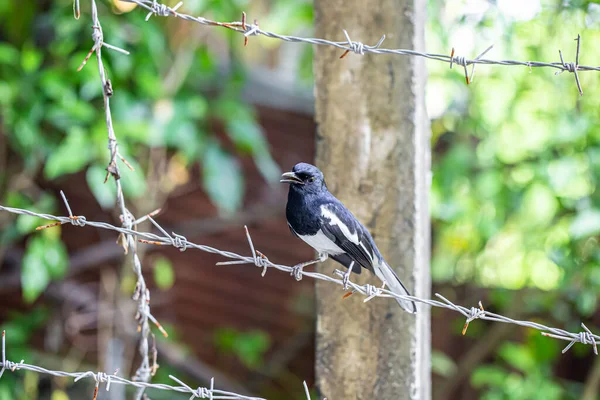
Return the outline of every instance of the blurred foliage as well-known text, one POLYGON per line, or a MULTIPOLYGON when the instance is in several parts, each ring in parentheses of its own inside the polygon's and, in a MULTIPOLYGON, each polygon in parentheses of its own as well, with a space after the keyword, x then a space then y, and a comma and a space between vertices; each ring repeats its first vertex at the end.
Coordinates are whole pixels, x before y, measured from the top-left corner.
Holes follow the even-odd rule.
POLYGON ((233 355, 243 364, 250 369, 255 369, 263 364, 265 352, 270 348, 270 337, 266 332, 258 331, 250 331, 246 332, 237 330, 232 328, 219 328, 214 335, 214 342, 216 349, 224 355, 233 355))
POLYGON ((440 376, 447 377, 451 376, 456 370, 456 363, 448 356, 442 352, 436 350, 432 350, 431 359, 431 363, 432 373, 436 374, 440 376))
MULTIPOLYGON (((141 213, 150 211, 135 206, 150 198, 149 188, 157 188, 167 196, 179 186, 188 184, 198 164, 200 183, 219 212, 225 214, 236 212, 244 200, 245 184, 240 158, 250 158, 267 182, 276 182, 280 172, 270 155, 270 150, 254 109, 240 98, 247 74, 240 36, 226 30, 202 28, 185 22, 153 17, 145 23, 145 12, 116 0, 96 0, 106 42, 131 51, 129 56, 104 49, 103 60, 115 94, 110 98, 113 123, 121 153, 133 167, 133 172, 121 164, 123 189, 130 209, 141 213), (157 149, 167 155, 166 170, 158 183, 152 182, 153 152, 157 149)), ((94 55, 80 72, 75 71, 92 46, 89 2, 81 0, 81 19, 74 20, 71 1, 28 1, 18 3, 0 2, 0 128, 0 201, 6 205, 47 213, 61 213, 63 203, 44 187, 49 182, 60 184, 76 174, 83 175, 98 204, 107 211, 114 209, 116 194, 113 182, 104 183, 108 161, 107 136, 101 88, 94 55)), ((15 224, 7 224, 0 232, 0 248, 24 242, 25 252, 21 269, 23 298, 28 302, 34 302, 52 280, 63 278, 69 266, 65 245, 60 241, 61 229, 57 227, 32 234, 36 227, 49 223, 36 217, 18 216, 15 224)), ((225 21, 238 19, 243 9, 248 11, 257 6, 270 15, 270 22, 280 24, 281 31, 289 33, 312 20, 312 4, 307 1, 272 1, 265 10, 267 3, 242 0, 190 0, 184 5, 187 12, 225 21)), ((225 331, 219 348, 234 355, 251 368, 259 365, 271 341, 264 333, 254 332, 234 336, 225 331)), ((14 385, 14 377, 4 378, 0 387, 0 398, 37 398, 29 389, 37 385, 35 375, 26 374, 22 385, 14 385)), ((171 289, 175 279, 173 267, 167 258, 154 258, 151 263, 154 280, 159 290, 171 289)), ((136 283, 126 273, 119 285, 130 294, 136 283)), ((305 78, 311 78, 310 57, 300 71, 305 78)), ((51 396, 63 399, 68 393, 56 389, 51 396)), ((22 334, 24 346, 30 337, 22 334)))
POLYGON ((157 286, 161 290, 166 290, 170 289, 173 285, 175 281, 175 275, 174 271, 173 266, 170 260, 164 257, 159 257, 154 260, 153 268, 154 274, 154 280, 157 286))
MULTIPOLYGON (((218 61, 218 49, 211 49, 196 39, 182 44, 172 40, 174 27, 155 17, 146 23, 140 10, 118 15, 123 2, 99 2, 100 18, 107 42, 132 51, 128 57, 109 50, 103 52, 104 63, 115 92, 111 100, 112 115, 121 153, 133 167, 133 172, 123 166, 122 178, 125 195, 131 201, 147 197, 148 171, 153 167, 149 155, 153 148, 167 148, 170 152, 170 177, 160 188, 167 194, 179 184, 186 184, 190 176, 177 172, 200 164, 202 182, 210 198, 222 213, 232 213, 240 207, 244 194, 244 178, 238 162, 238 156, 252 156, 258 169, 269 182, 274 182, 280 173, 269 152, 269 148, 252 107, 239 99, 244 80, 244 70, 234 56, 229 71, 223 71, 218 61), (228 139, 217 137, 213 132, 214 123, 223 124, 228 139)), ((48 193, 35 187, 35 179, 64 180, 72 174, 84 171, 89 188, 102 208, 113 209, 116 197, 114 185, 110 182, 104 183, 108 161, 107 136, 101 89, 94 55, 81 72, 75 72, 92 45, 88 2, 82 1, 82 19, 74 20, 70 1, 48 2, 28 1, 24 3, 3 2, 0 6, 0 102, 1 129, 8 140, 0 154, 0 189, 3 204, 46 212, 58 212, 58 202, 48 193)), ((45 237, 29 239, 22 274, 25 300, 34 301, 52 279, 60 278, 67 267, 65 249, 58 238, 45 237)), ((244 3, 231 0, 187 4, 189 11, 212 14, 223 21, 238 17, 244 3)), ((46 222, 27 216, 19 216, 16 225, 2 232, 0 245, 8 245, 46 222)), ((223 30, 212 30, 219 40, 228 40, 233 33, 223 30)))
POLYGON ((24 257, 22 263, 22 285, 23 295, 26 301, 31 302, 36 299, 39 295, 46 287, 51 279, 58 279, 63 277, 68 269, 69 261, 65 245, 60 240, 60 236, 55 234, 58 230, 47 229, 43 231, 48 233, 36 236, 29 239, 24 257))
MULTIPOLYGON (((45 308, 37 307, 25 314, 10 312, 8 321, 0 326, 0 331, 4 331, 8 332, 6 338, 7 358, 11 360, 31 359, 32 355, 29 346, 30 341, 34 333, 47 321, 49 313, 45 308)), ((0 385, 0 400, 24 400, 36 398, 32 392, 37 390, 37 383, 39 375, 28 371, 24 376, 23 382, 19 384, 16 374, 7 373, 3 374, 2 381, 0 385)))
MULTIPOLYGON (((558 352, 548 352, 547 347, 553 348, 553 346, 535 346, 530 343, 520 344, 505 342, 498 349, 498 361, 493 365, 483 365, 477 368, 471 376, 471 384, 476 388, 487 388, 482 398, 486 399, 576 399, 580 397, 565 390, 562 384, 548 378, 552 374, 550 362, 557 358, 558 352)), ((540 334, 530 337, 546 341, 540 334)))
MULTIPOLYGON (((449 70, 446 64, 428 63, 430 77, 427 92, 428 110, 432 119, 433 177, 431 199, 433 241, 432 278, 437 283, 474 285, 489 288, 490 298, 486 308, 509 315, 515 312, 515 291, 502 289, 527 290, 525 305, 526 318, 576 331, 582 319, 591 318, 596 312, 600 279, 598 236, 600 232, 600 197, 596 189, 600 173, 599 88, 600 76, 595 73, 579 73, 585 93, 580 99, 572 73, 555 75, 553 70, 521 67, 478 66, 474 82, 466 87, 461 70, 449 70)), ((600 14, 596 3, 570 1, 495 2, 477 1, 469 3, 457 0, 444 3, 432 1, 429 6, 428 51, 455 48, 460 55, 474 56, 492 41, 496 46, 487 56, 494 59, 557 61, 559 48, 569 61, 575 58, 575 35, 582 34, 580 64, 596 65, 595 44, 600 37, 600 14)), ((580 399, 582 385, 555 376, 562 344, 534 333, 521 343, 502 343, 495 351, 495 362, 479 366, 472 372, 471 385, 479 390, 483 399, 580 399)), ((576 357, 588 356, 592 348, 577 345, 571 350, 576 357)), ((483 340, 490 329, 469 332, 475 340, 483 340)), ((439 375, 443 375, 447 362, 438 360, 439 375)))
MULTIPOLYGON (((479 65, 473 84, 466 86, 460 68, 449 70, 447 64, 428 62, 427 104, 432 126, 433 174, 431 201, 433 241, 432 278, 438 284, 479 286, 487 290, 486 308, 510 315, 517 303, 526 317, 577 332, 582 318, 593 331, 600 283, 600 198, 596 189, 600 171, 600 96, 595 95, 600 82, 598 72, 580 72, 585 97, 579 97, 572 74, 554 75, 554 70, 479 65), (527 291, 523 306, 515 298, 516 290, 527 291)), ((146 23, 140 10, 124 12, 107 1, 99 6, 106 42, 131 50, 130 57, 104 50, 104 61, 115 90, 111 107, 121 152, 135 168, 134 173, 123 168, 123 184, 127 198, 134 200, 147 196, 150 151, 166 147, 169 151, 169 179, 161 186, 166 193, 190 179, 188 171, 198 163, 203 187, 221 213, 233 212, 242 204, 245 187, 239 157, 250 157, 268 182, 279 174, 253 109, 239 99, 246 77, 246 64, 252 62, 255 52, 240 52, 243 40, 227 30, 210 29, 211 39, 227 49, 206 46, 188 25, 153 17, 146 23), (213 134, 215 123, 223 127, 226 137, 213 134)), ((51 194, 30 185, 33 180, 61 180, 84 170, 89 188, 102 208, 111 209, 115 200, 114 185, 103 183, 108 156, 100 83, 93 58, 79 74, 74 72, 91 45, 88 5, 83 0, 81 20, 74 21, 70 1, 29 2, 0 2, 0 116, 8 150, 0 151, 0 190, 3 204, 45 212, 57 212, 60 203, 51 194)), ((567 62, 574 59, 574 36, 582 34, 581 64, 597 65, 595 45, 600 36, 600 5, 598 1, 431 0, 428 7, 427 51, 447 54, 453 46, 459 55, 475 56, 492 41, 495 45, 488 58, 525 60, 558 61, 558 48, 562 49, 567 62)), ((500 344, 470 375, 470 385, 485 399, 576 399, 582 397, 584 376, 575 382, 557 374, 563 344, 524 329, 519 336, 500 344)), ((25 299, 34 301, 51 279, 59 279, 68 268, 65 249, 57 228, 29 237, 34 228, 47 222, 21 215, 0 233, 0 246, 25 240, 26 252, 22 273, 25 299)), ((305 1, 189 0, 183 5, 190 13, 227 21, 238 19, 242 9, 261 16, 261 24, 276 32, 310 34, 312 3, 305 1)), ((235 357, 250 369, 261 367, 271 342, 264 332, 242 332, 226 328, 215 331, 214 343, 223 355, 235 357)), ((436 350, 432 358, 433 373, 451 381, 461 363, 436 350)), ((165 290, 173 285, 174 273, 168 259, 154 259, 153 270, 156 286, 165 290)), ((307 83, 312 79, 312 46, 303 45, 298 61, 297 74, 307 83)), ((0 385, 0 398, 23 398, 32 384, 15 385, 11 374, 0 385)), ((483 340, 489 330, 474 322, 463 340, 483 340)), ((589 356, 591 348, 576 344, 568 353, 580 359, 589 356)), ((281 43, 252 37, 268 50, 281 43)), ((123 280, 122 286, 130 292, 136 282, 123 280)), ((454 331, 458 336, 464 321, 456 320, 454 331)), ((22 320, 9 329, 24 329, 22 320)), ((26 347, 28 335, 17 335, 26 347)))

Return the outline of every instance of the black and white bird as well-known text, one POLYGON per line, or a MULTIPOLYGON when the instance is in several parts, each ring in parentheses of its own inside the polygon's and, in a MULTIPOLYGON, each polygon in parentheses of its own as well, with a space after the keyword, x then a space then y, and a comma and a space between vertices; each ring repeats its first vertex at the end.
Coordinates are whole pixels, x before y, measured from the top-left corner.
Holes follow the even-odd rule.
MULTIPOLYGON (((392 268, 385 262, 370 233, 342 203, 328 191, 322 172, 315 166, 305 163, 299 163, 294 166, 292 171, 284 173, 281 178, 280 182, 290 184, 286 209, 286 214, 288 225, 292 233, 301 239, 317 251, 319 255, 318 259, 300 264, 294 267, 296 273, 306 266, 324 261, 329 257, 348 268, 343 280, 346 284, 352 272, 361 273, 361 267, 367 269, 373 273, 389 287, 392 292, 403 295, 410 295, 392 268)), ((415 313, 416 307, 414 301, 395 299, 406 312, 415 313)))

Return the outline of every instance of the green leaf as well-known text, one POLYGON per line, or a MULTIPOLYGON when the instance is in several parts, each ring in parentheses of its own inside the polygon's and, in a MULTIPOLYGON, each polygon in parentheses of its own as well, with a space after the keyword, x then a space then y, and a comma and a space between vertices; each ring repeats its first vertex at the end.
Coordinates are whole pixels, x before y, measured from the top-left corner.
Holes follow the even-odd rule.
POLYGON ((259 331, 251 331, 253 332, 243 333, 238 336, 238 339, 235 343, 235 350, 242 363, 251 368, 258 366, 262 362, 264 354, 268 350, 270 343, 269 335, 264 332, 259 331))
POLYGON ((29 45, 23 47, 21 54, 21 65, 25 73, 29 73, 34 71, 38 69, 42 62, 43 56, 42 52, 33 47, 29 45))
POLYGON ((66 100, 71 101, 75 100, 76 96, 73 88, 69 83, 64 81, 64 73, 58 68, 47 68, 42 71, 39 82, 41 93, 49 98, 58 102, 63 102, 66 100))
POLYGON ((16 226, 17 230, 20 234, 24 234, 29 233, 34 231, 37 227, 45 224, 44 219, 38 217, 27 215, 19 215, 16 220, 16 226))
POLYGON ((186 114, 191 118, 196 120, 200 120, 205 118, 208 110, 208 103, 206 99, 197 95, 189 98, 185 102, 184 106, 186 110, 186 114))
MULTIPOLYGON (((31 303, 36 300, 39 296, 46 288, 50 281, 50 275, 44 261, 44 253, 36 246, 29 245, 23 258, 21 277, 23 296, 26 302, 31 303)), ((33 239, 40 239, 37 237, 33 239)))
POLYGON ((64 391, 60 390, 55 390, 52 392, 51 399, 52 400, 69 400, 69 396, 64 391))
POLYGON ((219 209, 223 213, 231 213, 237 210, 240 206, 243 198, 244 188, 244 181, 238 163, 231 155, 225 152, 215 143, 211 143, 207 148, 202 159, 203 167, 203 186, 212 201, 219 209))
POLYGON ((5 113, 10 115, 10 111, 9 108, 14 105, 14 101, 15 96, 18 91, 16 87, 7 82, 0 81, 0 103, 6 111, 5 113))
POLYGON ((265 353, 268 349, 271 341, 269 335, 264 332, 256 330, 247 332, 240 332, 231 328, 220 328, 215 332, 214 339, 214 343, 219 350, 225 353, 233 353, 244 364, 249 368, 253 368, 262 363, 265 353))
POLYGON ((6 195, 6 204, 11 207, 20 208, 31 208, 32 200, 28 196, 23 193, 15 191, 9 191, 6 195))
POLYGON ((13 65, 16 63, 19 58, 19 53, 17 49, 7 43, 0 43, 0 64, 13 65))
POLYGON ((234 347, 236 341, 238 336, 238 332, 231 328, 220 328, 215 331, 213 342, 214 341, 215 345, 220 351, 225 352, 229 352, 233 351, 234 347))
POLYGON ((258 122, 253 110, 249 106, 238 101, 230 96, 223 96, 217 102, 215 108, 215 112, 225 123, 227 133, 235 145, 237 150, 242 152, 251 154, 259 170, 267 182, 273 183, 278 181, 281 171, 270 155, 267 142, 262 128, 258 122))
POLYGON ((67 136, 54 151, 52 151, 46 163, 44 170, 45 176, 50 180, 62 175, 79 171, 90 161, 91 156, 90 147, 84 131, 81 127, 73 127, 70 131, 67 136))
MULTIPOLYGON (((6 201, 8 205, 12 207, 29 209, 29 210, 40 213, 51 213, 55 210, 56 200, 53 195, 46 192, 34 203, 26 196, 21 193, 9 192, 6 201)), ((16 220, 17 233, 24 234, 32 232, 37 227, 48 223, 48 221, 41 218, 27 215, 19 215, 16 220)))
POLYGON ((14 399, 14 395, 11 391, 11 390, 8 383, 4 385, 0 385, 0 400, 12 400, 14 399))
POLYGON ((164 131, 164 141, 161 145, 165 145, 179 149, 181 151, 190 158, 194 158, 198 155, 198 151, 202 143, 199 132, 196 126, 189 120, 181 118, 174 118, 162 128, 164 131))
POLYGON ((173 285, 175 280, 175 276, 172 264, 169 259, 162 257, 155 259, 154 266, 154 279, 157 286, 160 290, 166 290, 170 289, 173 285))
POLYGON ((235 119, 227 121, 227 132, 239 151, 246 152, 252 154, 256 165, 267 182, 273 183, 278 181, 281 171, 277 165, 273 160, 268 150, 268 145, 265 139, 261 126, 257 123, 253 117, 249 116, 244 119, 235 119))
POLYGON ((14 134, 10 136, 18 145, 18 150, 26 160, 33 157, 34 155, 32 151, 35 146, 39 144, 40 132, 37 126, 30 121, 21 118, 16 124, 14 128, 14 134))
MULTIPOLYGON (((313 20, 313 7, 311 2, 307 2, 299 0, 290 1, 286 0, 274 2, 265 22, 265 25, 270 27, 274 31, 284 34, 292 34, 299 29, 311 25, 313 20)), ((310 48, 313 46, 306 46, 306 48, 310 48)))
POLYGON ((485 386, 502 387, 505 381, 507 374, 502 368, 496 366, 488 365, 482 365, 484 366, 477 367, 471 376, 471 383, 474 387, 479 388, 485 386))
POLYGON ((313 46, 305 46, 302 50, 301 56, 300 56, 298 76, 302 82, 308 84, 312 85, 314 78, 313 63, 314 51, 313 46))
POLYGON ((560 341, 550 340, 537 332, 531 332, 527 340, 528 347, 532 349, 532 351, 537 361, 545 365, 551 365, 553 360, 557 359, 561 354, 560 341))
POLYGON ((522 212, 528 222, 532 224, 547 225, 553 220, 558 208, 558 202, 554 196, 553 192, 546 186, 538 183, 535 183, 529 187, 524 197, 522 207, 522 212))
POLYGON ((253 154, 260 149, 264 149, 265 147, 263 132, 260 126, 252 118, 242 119, 235 118, 227 121, 227 132, 236 146, 238 150, 253 154))
POLYGON ((106 170, 98 165, 94 165, 87 169, 86 178, 88 186, 103 209, 109 209, 113 207, 116 201, 116 190, 114 184, 108 181, 104 185, 104 181, 106 174, 106 170))
POLYGON ((282 171, 273 159, 269 153, 268 151, 262 152, 254 157, 254 161, 264 179, 269 183, 275 183, 279 182, 279 178, 281 175, 282 171))
POLYGON ((65 276, 69 266, 68 252, 67 254, 66 246, 59 239, 44 240, 44 246, 45 250, 44 255, 44 260, 51 279, 59 279, 65 276))
POLYGON ((530 349, 524 345, 507 342, 502 344, 499 350, 500 356, 512 366, 526 373, 536 367, 536 361, 530 349))
POLYGON ((22 282, 24 297, 28 302, 34 301, 47 286, 51 279, 58 279, 63 277, 68 269, 68 255, 65 245, 60 241, 60 237, 54 234, 33 236, 29 241, 23 261, 22 278, 22 282))
POLYGON ((453 359, 448 356, 442 352, 434 350, 431 354, 431 360, 432 372, 444 377, 448 377, 452 375, 456 370, 456 364, 453 359))
POLYGON ((5 322, 1 325, 0 330, 6 330, 7 336, 10 335, 10 341, 11 345, 25 345, 31 338, 37 329, 41 327, 47 320, 49 316, 48 310, 44 307, 37 306, 25 313, 16 312, 12 312, 9 321, 5 322))
POLYGON ((576 299, 577 309, 578 307, 579 313, 583 316, 592 316, 596 310, 597 300, 597 296, 595 290, 586 289, 582 289, 584 290, 580 290, 576 299))

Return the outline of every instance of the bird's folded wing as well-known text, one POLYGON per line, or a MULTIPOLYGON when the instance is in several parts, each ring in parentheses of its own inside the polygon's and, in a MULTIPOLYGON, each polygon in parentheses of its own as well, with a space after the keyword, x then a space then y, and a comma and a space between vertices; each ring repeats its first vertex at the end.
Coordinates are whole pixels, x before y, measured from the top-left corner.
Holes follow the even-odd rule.
POLYGON ((373 269, 373 249, 366 235, 362 226, 354 216, 342 206, 334 203, 321 206, 322 216, 322 224, 321 229, 323 233, 350 256, 355 261, 363 267, 372 271, 373 269))

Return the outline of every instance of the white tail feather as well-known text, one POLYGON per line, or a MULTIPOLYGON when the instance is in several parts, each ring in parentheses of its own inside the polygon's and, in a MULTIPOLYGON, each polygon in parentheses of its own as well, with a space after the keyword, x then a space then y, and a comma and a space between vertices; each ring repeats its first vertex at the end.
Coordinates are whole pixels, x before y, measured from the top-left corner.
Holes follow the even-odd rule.
MULTIPOLYGON (((384 262, 379 263, 375 263, 374 268, 375 274, 383 281, 384 281, 389 288, 391 292, 401 295, 411 295, 402 283, 393 269, 384 262)), ((413 314, 416 313, 416 304, 412 301, 399 299, 395 299, 401 307, 406 311, 413 314)))

